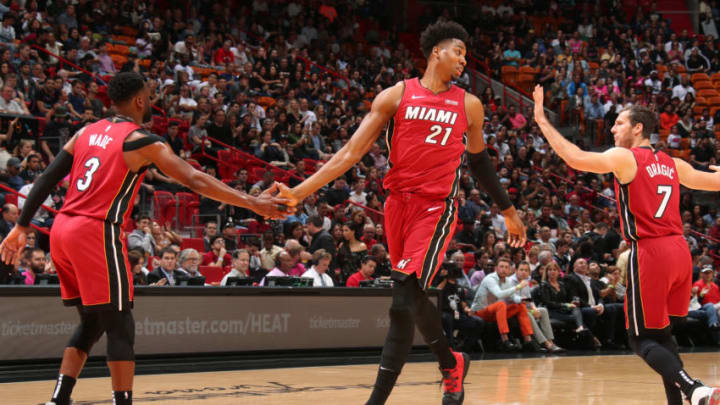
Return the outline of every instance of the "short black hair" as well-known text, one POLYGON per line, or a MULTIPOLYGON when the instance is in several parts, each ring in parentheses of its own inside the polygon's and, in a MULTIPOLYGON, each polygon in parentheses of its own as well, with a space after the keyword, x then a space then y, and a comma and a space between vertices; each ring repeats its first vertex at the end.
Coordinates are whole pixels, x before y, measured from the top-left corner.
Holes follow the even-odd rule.
POLYGON ((324 222, 323 218, 318 215, 312 215, 307 219, 307 223, 312 223, 315 227, 320 228, 322 227, 324 222))
POLYGON ((210 245, 214 244, 216 240, 221 239, 225 240, 224 239, 224 237, 220 234, 214 236, 209 240, 210 244, 210 245))
POLYGON ((168 246, 164 248, 159 252, 159 257, 161 258, 167 253, 168 253, 174 256, 172 257, 177 257, 177 252, 169 246, 168 246))
POLYGON ((152 217, 147 212, 143 212, 137 215, 136 222, 146 219, 150 221, 152 221, 152 217))
POLYGON ((144 79, 140 74, 133 72, 121 72, 114 77, 110 82, 108 88, 108 97, 115 103, 122 103, 129 100, 144 88, 144 79))
POLYGON ((463 26, 453 21, 439 21, 428 26, 422 33, 420 37, 421 50, 427 59, 432 52, 433 47, 446 40, 451 39, 457 39, 465 43, 467 42, 468 34, 463 26))
POLYGON ((633 127, 638 124, 643 124, 642 137, 648 139, 655 130, 657 123, 656 114, 646 107, 635 104, 622 110, 627 111, 629 120, 632 128, 633 127))

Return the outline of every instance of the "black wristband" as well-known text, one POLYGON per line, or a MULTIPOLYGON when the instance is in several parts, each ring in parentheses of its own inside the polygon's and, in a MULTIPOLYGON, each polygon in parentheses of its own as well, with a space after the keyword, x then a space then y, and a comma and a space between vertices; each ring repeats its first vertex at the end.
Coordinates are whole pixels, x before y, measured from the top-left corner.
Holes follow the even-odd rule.
POLYGON ((472 173, 477 180, 498 206, 501 211, 513 206, 507 194, 500 184, 497 176, 496 169, 493 165, 486 148, 481 153, 467 153, 469 165, 472 173))
POLYGON ((22 211, 17 221, 17 225, 28 227, 37 210, 42 204, 54 188, 64 177, 70 173, 73 162, 73 155, 62 149, 50 165, 46 169, 36 180, 29 194, 26 198, 22 211))

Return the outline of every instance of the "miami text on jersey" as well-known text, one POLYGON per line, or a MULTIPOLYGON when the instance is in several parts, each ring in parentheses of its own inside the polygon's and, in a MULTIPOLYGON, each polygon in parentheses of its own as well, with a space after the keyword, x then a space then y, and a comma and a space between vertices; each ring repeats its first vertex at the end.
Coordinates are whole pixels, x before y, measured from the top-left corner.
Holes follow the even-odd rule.
POLYGON ((408 106, 405 113, 405 119, 410 120, 424 120, 438 122, 453 125, 457 119, 458 113, 439 109, 416 106, 408 106))

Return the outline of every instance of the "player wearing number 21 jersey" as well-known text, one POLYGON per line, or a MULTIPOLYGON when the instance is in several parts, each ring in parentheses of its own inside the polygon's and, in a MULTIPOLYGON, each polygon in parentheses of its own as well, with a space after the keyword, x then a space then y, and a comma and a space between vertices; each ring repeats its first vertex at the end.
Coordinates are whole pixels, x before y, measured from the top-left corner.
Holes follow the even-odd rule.
POLYGON ((680 185, 695 189, 720 191, 720 168, 711 165, 712 172, 698 171, 681 159, 673 158, 651 146, 650 137, 657 124, 657 114, 642 106, 630 106, 619 114, 612 129, 616 146, 602 153, 586 152, 566 140, 549 122, 544 113, 544 91, 540 85, 534 91, 535 118, 541 130, 554 150, 573 169, 595 173, 613 173, 615 177, 615 188, 622 233, 631 246, 626 283, 625 315, 630 347, 655 371, 662 376, 668 405, 683 405, 683 395, 694 405, 720 405, 720 389, 709 387, 691 378, 683 368, 677 345, 672 336, 672 320, 679 320, 687 315, 691 293, 692 263, 688 246, 682 235, 682 224, 679 209, 680 185))
POLYGON ((370 110, 346 145, 312 176, 294 188, 287 197, 299 202, 350 169, 371 147, 383 131, 389 155, 389 170, 384 179, 384 187, 390 191, 384 209, 385 228, 392 267, 393 297, 390 313, 390 327, 384 347, 375 386, 366 405, 381 405, 385 403, 406 360, 416 325, 438 360, 443 376, 443 405, 461 405, 464 398, 463 380, 468 372, 469 356, 451 350, 444 336, 439 313, 426 292, 442 263, 449 242, 454 232, 458 208, 455 198, 464 154, 478 183, 496 202, 505 216, 510 246, 517 247, 525 242, 525 228, 498 179, 495 168, 485 148, 482 130, 484 123, 484 109, 478 98, 452 84, 462 73, 465 63, 467 31, 454 22, 440 21, 426 28, 419 40, 429 63, 422 77, 402 81, 376 95, 370 110))

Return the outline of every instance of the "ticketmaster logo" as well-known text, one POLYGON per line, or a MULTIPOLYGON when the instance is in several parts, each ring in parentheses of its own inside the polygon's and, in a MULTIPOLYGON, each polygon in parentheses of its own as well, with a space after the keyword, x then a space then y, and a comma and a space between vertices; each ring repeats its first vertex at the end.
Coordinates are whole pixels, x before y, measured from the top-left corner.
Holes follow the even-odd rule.
POLYGON ((76 327, 77 323, 64 322, 52 323, 40 323, 32 322, 28 323, 19 321, 9 321, 0 323, 0 336, 6 337, 46 335, 52 336, 59 335, 71 335, 76 327))
POLYGON ((352 318, 340 319, 326 318, 318 316, 314 316, 309 321, 309 329, 354 329, 359 328, 360 324, 360 319, 352 318))

